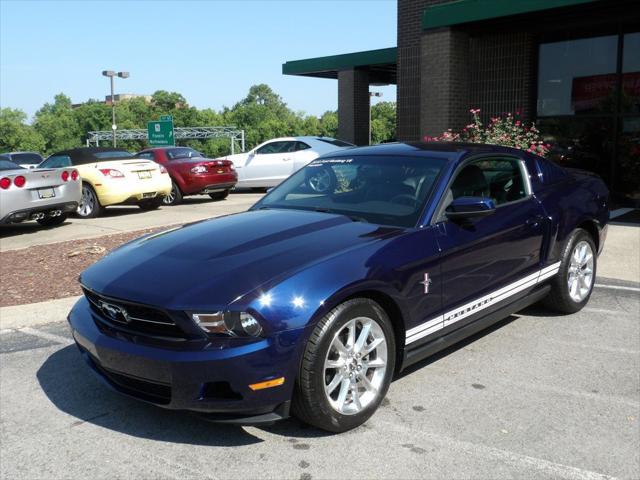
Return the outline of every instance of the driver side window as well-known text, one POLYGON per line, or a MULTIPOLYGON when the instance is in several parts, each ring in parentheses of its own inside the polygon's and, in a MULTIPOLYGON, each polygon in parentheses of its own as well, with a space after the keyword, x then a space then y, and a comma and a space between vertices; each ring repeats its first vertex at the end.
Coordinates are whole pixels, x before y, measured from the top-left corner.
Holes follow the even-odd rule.
POLYGON ((265 145, 256 150, 256 154, 265 155, 263 154, 285 153, 291 151, 290 147, 294 146, 295 142, 283 141, 275 141, 277 142, 272 142, 265 145))
POLYGON ((461 197, 476 197, 491 198, 497 206, 519 200, 528 196, 520 160, 510 158, 490 158, 476 161, 464 167, 459 173, 451 185, 452 200, 461 197))

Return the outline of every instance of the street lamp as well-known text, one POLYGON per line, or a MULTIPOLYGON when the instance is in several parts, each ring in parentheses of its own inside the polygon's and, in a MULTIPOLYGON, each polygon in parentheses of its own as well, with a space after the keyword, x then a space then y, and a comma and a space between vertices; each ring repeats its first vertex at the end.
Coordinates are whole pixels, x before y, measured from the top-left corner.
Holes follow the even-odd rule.
POLYGON ((373 92, 369 91, 370 102, 369 109, 369 145, 371 145, 372 137, 371 112, 372 110, 371 100, 371 97, 381 97, 383 96, 382 92, 373 92))
POLYGON ((112 117, 113 147, 116 147, 116 133, 117 127, 116 123, 115 108, 114 83, 114 77, 117 76, 124 79, 129 77, 129 72, 117 72, 109 70, 104 70, 106 71, 102 71, 102 75, 110 78, 111 96, 112 117))

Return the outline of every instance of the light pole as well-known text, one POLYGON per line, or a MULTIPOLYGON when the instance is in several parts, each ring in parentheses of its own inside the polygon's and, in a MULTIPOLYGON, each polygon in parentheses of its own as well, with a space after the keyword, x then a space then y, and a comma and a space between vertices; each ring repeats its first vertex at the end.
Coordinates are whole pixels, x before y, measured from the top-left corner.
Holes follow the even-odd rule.
POLYGON ((374 97, 381 97, 383 96, 382 92, 373 92, 369 91, 370 102, 369 109, 369 145, 371 145, 372 137, 371 112, 372 110, 371 98, 374 97))
POLYGON ((129 78, 129 72, 117 72, 109 70, 105 70, 107 71, 102 71, 102 75, 110 78, 111 100, 112 113, 112 117, 113 147, 116 147, 116 133, 117 127, 116 123, 115 108, 114 83, 114 77, 117 76, 121 78, 129 78))

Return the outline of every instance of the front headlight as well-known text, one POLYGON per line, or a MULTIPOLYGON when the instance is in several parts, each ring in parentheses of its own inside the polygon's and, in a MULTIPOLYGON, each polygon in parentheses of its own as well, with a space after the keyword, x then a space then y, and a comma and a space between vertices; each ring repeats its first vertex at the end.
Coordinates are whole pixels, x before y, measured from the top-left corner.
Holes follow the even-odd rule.
POLYGON ((215 313, 192 313, 191 317, 201 329, 208 333, 219 334, 228 336, 253 337, 261 336, 262 328, 259 322, 251 315, 245 312, 217 312, 215 313))

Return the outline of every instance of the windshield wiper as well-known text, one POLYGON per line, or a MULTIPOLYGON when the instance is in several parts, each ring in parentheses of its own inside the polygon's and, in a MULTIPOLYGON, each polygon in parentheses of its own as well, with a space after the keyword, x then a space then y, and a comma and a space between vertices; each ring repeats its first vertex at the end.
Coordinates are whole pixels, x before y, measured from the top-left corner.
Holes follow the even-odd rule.
POLYGON ((335 214, 345 216, 349 218, 353 221, 355 222, 370 223, 363 217, 336 211, 331 209, 319 207, 317 207, 312 210, 317 212, 335 214))

